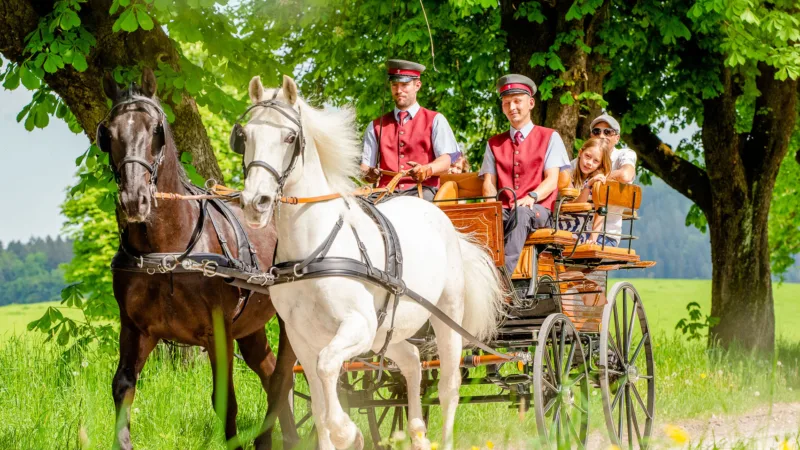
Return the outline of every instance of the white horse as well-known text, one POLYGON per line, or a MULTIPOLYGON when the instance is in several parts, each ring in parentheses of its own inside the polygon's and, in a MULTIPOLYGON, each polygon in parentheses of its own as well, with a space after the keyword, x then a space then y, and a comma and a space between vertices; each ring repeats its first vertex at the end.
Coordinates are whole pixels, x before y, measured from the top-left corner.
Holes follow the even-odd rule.
MULTIPOLYGON (((384 241, 377 226, 348 194, 354 187, 350 177, 358 173, 361 150, 350 110, 322 111, 312 108, 299 98, 295 82, 286 76, 280 89, 265 91, 258 76, 251 79, 248 93, 253 104, 272 99, 283 103, 280 107, 255 107, 251 119, 244 128, 246 142, 245 163, 261 161, 275 170, 260 165, 249 167, 241 199, 250 227, 263 227, 275 216, 279 243, 275 262, 303 260, 324 242, 341 215, 345 223, 326 255, 361 259, 353 228, 365 245, 372 264, 383 270, 385 259, 384 241), (311 197, 340 192, 344 197, 329 201, 299 205, 277 204, 280 176, 285 177, 282 192, 287 197, 311 197), (291 165, 295 139, 304 135, 306 140, 302 155, 291 165)), ((364 447, 363 435, 340 406, 336 390, 342 364, 358 355, 382 349, 392 319, 392 308, 379 328, 376 314, 386 300, 386 290, 370 283, 346 277, 324 277, 271 286, 270 290, 274 305, 285 322, 290 340, 310 384, 313 415, 319 434, 319 449, 364 447)), ((380 204, 379 209, 391 221, 399 236, 403 257, 403 279, 407 287, 420 294, 479 339, 488 339, 497 331, 497 319, 502 303, 501 290, 495 267, 487 252, 456 231, 447 216, 437 206, 417 198, 403 197, 380 204)), ((443 417, 442 448, 453 448, 452 434, 461 381, 459 363, 463 347, 462 337, 409 297, 402 297, 395 313, 395 331, 385 356, 397 364, 407 382, 409 428, 414 448, 429 448, 420 399, 421 365, 418 349, 406 341, 430 319, 435 332, 441 365, 439 393, 443 417)))

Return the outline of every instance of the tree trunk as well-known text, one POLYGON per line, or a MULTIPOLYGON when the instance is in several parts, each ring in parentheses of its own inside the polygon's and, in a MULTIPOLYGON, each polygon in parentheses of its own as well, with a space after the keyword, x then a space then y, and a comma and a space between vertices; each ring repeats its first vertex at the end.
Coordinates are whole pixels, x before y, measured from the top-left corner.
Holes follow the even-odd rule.
MULTIPOLYGON (((728 209, 720 203, 732 203, 730 198, 714 196, 712 213, 708 215, 713 269, 712 274, 712 299, 711 316, 719 318, 719 324, 713 327, 709 336, 711 345, 718 341, 725 348, 734 345, 771 354, 774 348, 775 330, 767 222, 767 211, 758 211, 758 207, 749 201, 736 206, 734 214, 723 213, 728 209)), ((768 203, 759 208, 770 208, 768 203)))
MULTIPOLYGON (((76 72, 70 65, 44 77, 47 85, 64 100, 92 142, 95 138, 96 127, 109 111, 101 85, 104 72, 113 70, 116 66, 146 66, 157 69, 158 63, 166 63, 179 71, 179 56, 172 42, 158 24, 150 31, 138 30, 132 33, 121 31, 114 34, 112 27, 116 17, 107 14, 112 3, 108 0, 91 0, 79 11, 82 24, 98 41, 87 57, 88 69, 83 72, 76 72)), ((184 96, 179 104, 173 104, 170 99, 161 101, 170 104, 175 114, 175 121, 171 126, 178 150, 192 153, 194 167, 204 177, 222 180, 221 172, 193 98, 184 96)), ((31 0, 3 0, 0 4, 0 51, 6 58, 17 63, 26 59, 24 38, 37 27, 40 18, 52 11, 52 2, 38 2, 31 0)))
MULTIPOLYGON (((592 47, 600 43, 598 32, 606 22, 610 2, 606 0, 594 13, 578 19, 565 20, 573 2, 540 2, 540 8, 545 18, 542 24, 529 21, 527 17, 513 17, 526 1, 520 0, 501 0, 501 28, 506 32, 507 46, 510 51, 510 72, 524 74, 538 84, 555 71, 543 66, 531 67, 530 61, 533 54, 549 52, 559 36, 572 32, 584 32, 584 44, 592 47)), ((606 63, 599 54, 588 54, 579 46, 573 43, 562 43, 556 52, 566 70, 558 75, 565 85, 553 89, 552 98, 538 101, 532 113, 532 122, 557 130, 570 154, 576 139, 587 139, 589 122, 601 111, 600 105, 593 101, 583 103, 589 115, 582 115, 582 104, 576 99, 581 92, 595 92, 602 95, 602 81, 608 71, 606 63), (561 97, 568 93, 572 100, 561 103, 561 97)))

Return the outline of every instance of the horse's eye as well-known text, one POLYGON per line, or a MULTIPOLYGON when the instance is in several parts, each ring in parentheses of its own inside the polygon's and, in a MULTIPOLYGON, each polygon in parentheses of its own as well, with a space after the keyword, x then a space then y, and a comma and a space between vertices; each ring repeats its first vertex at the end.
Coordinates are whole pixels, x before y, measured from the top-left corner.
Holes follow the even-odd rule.
POLYGON ((162 133, 163 129, 163 126, 160 122, 155 128, 154 126, 153 133, 154 135, 158 135, 162 133))
POLYGON ((296 136, 294 133, 292 133, 285 138, 285 143, 291 144, 295 142, 296 136))

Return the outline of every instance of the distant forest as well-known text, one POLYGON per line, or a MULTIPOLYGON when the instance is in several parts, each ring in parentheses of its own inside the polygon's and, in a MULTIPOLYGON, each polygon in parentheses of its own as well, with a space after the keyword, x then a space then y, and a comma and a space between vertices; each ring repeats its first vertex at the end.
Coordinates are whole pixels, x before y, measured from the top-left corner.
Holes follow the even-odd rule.
MULTIPOLYGON (((641 219, 635 222, 633 233, 639 237, 632 245, 643 259, 657 261, 657 265, 650 269, 621 272, 611 275, 620 278, 642 278, 711 279, 711 263, 709 237, 695 228, 685 226, 685 218, 691 203, 660 180, 654 178, 652 186, 643 186, 643 199, 640 215, 641 219)), ((72 260, 72 242, 61 238, 41 238, 32 238, 27 244, 12 240, 6 247, 0 241, 0 306, 12 303, 30 303, 57 300, 64 285, 63 274, 59 266, 72 260)), ((800 282, 800 265, 796 264, 784 277, 786 282, 800 282)))
POLYGON ((0 306, 12 303, 32 303, 56 300, 60 298, 60 292, 64 285, 63 273, 59 266, 70 261, 73 255, 72 250, 72 242, 58 237, 54 239, 49 236, 45 238, 33 238, 27 243, 12 241, 6 246, 0 241, 0 306))

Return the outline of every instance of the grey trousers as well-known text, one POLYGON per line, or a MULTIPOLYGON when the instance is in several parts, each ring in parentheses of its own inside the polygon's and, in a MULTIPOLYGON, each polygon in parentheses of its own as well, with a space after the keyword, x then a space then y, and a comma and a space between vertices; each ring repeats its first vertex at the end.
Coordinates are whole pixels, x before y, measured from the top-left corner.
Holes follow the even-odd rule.
MULTIPOLYGON (((517 208, 518 212, 518 222, 515 228, 505 235, 505 266, 510 276, 516 267, 523 247, 528 235, 535 230, 541 228, 550 227, 552 215, 550 210, 539 204, 535 204, 532 208, 524 207, 517 208)), ((503 218, 504 226, 513 219, 514 209, 503 209, 503 218)))

